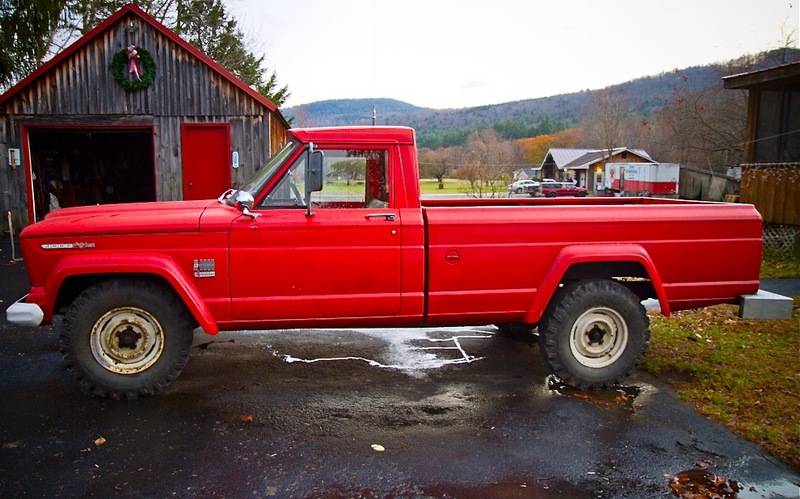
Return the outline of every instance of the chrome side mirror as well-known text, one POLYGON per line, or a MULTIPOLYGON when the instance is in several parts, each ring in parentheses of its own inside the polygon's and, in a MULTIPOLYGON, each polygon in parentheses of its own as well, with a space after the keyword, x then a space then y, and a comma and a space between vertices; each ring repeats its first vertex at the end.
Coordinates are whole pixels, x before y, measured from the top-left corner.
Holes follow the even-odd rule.
POLYGON ((237 190, 234 195, 234 205, 241 211, 244 216, 249 216, 255 220, 257 218, 262 215, 258 213, 254 213, 250 210, 253 208, 254 200, 253 196, 249 192, 241 190, 237 190))

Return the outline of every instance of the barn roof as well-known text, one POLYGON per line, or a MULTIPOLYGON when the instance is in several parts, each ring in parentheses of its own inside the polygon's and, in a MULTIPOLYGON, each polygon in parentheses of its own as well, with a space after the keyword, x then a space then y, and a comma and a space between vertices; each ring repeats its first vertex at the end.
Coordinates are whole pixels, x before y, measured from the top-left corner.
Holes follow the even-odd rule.
POLYGON ((787 80, 797 81, 800 77, 800 60, 795 62, 787 63, 776 66, 748 72, 726 76, 722 78, 725 89, 743 89, 777 82, 787 80))
POLYGON ((55 56, 40 66, 30 74, 0 96, 0 105, 4 103, 80 49, 97 37, 112 27, 127 14, 133 14, 208 66, 214 71, 271 111, 276 112, 285 123, 284 119, 273 102, 226 69, 207 55, 182 38, 176 33, 159 22, 136 5, 131 3, 124 6, 55 56))

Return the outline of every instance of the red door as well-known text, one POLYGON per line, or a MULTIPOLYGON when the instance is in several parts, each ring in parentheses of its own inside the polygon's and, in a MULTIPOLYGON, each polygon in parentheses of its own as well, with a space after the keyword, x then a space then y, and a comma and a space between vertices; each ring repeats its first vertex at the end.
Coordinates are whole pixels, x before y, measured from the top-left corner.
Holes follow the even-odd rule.
POLYGON ((230 160, 230 131, 228 123, 183 123, 181 130, 183 194, 184 200, 209 199, 217 197, 223 192, 231 187, 230 160))

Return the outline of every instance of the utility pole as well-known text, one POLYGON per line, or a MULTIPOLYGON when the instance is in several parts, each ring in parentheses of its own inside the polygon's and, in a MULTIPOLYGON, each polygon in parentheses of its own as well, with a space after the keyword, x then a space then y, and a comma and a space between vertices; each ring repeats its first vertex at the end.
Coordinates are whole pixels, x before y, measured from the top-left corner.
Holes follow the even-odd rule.
POLYGON ((376 126, 377 113, 376 108, 377 107, 373 106, 372 115, 372 126, 376 126))

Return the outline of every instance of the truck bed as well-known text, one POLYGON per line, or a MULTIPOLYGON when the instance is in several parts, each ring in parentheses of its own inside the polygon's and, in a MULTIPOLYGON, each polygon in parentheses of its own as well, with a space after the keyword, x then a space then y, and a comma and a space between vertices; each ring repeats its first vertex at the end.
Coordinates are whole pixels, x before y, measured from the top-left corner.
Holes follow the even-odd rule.
POLYGON ((753 293, 758 289, 762 229, 760 216, 751 205, 716 203, 654 198, 587 198, 457 199, 423 200, 423 213, 427 224, 428 262, 427 284, 428 294, 428 321, 446 323, 466 315, 485 316, 493 310, 497 312, 496 321, 536 321, 538 317, 530 315, 530 310, 537 310, 537 296, 550 293, 552 276, 568 260, 573 264, 582 262, 580 255, 587 255, 586 263, 605 255, 615 255, 629 267, 636 266, 655 289, 662 289, 661 301, 663 312, 735 301, 739 295, 753 293), (498 302, 503 304, 502 310, 497 310, 498 302))
POLYGON ((724 205, 724 203, 665 198, 641 197, 589 197, 523 198, 472 198, 467 197, 463 198, 421 199, 422 207, 454 207, 477 206, 593 206, 650 205, 724 205))

